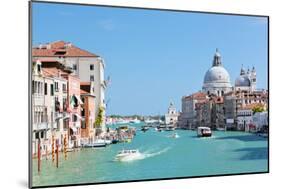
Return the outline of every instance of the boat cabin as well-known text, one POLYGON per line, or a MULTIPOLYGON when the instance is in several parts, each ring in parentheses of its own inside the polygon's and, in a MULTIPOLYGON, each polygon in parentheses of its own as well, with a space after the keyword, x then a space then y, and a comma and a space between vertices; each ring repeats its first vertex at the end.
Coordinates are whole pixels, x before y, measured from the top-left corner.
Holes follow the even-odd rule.
POLYGON ((211 129, 208 127, 198 127, 197 132, 197 136, 200 137, 210 137, 212 134, 211 129))

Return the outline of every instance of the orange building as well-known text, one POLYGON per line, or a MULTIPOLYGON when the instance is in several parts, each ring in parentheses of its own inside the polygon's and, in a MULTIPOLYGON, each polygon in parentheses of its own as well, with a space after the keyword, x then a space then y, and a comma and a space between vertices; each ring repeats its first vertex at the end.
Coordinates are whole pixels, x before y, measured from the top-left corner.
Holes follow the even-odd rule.
POLYGON ((83 119, 82 118, 81 125, 81 141, 84 143, 90 143, 94 141, 95 135, 94 123, 95 121, 95 97, 92 93, 91 95, 91 86, 90 82, 81 82, 80 85, 80 93, 83 103, 81 111, 81 115, 83 119))

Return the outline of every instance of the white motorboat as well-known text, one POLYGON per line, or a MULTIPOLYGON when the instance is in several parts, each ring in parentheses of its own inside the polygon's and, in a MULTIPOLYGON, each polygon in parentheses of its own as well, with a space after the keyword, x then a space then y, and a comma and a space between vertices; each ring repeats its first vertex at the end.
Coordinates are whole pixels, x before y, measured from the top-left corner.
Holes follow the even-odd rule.
POLYGON ((200 137, 208 137, 212 136, 212 133, 210 128, 208 127, 198 127, 197 132, 197 136, 200 137))
POLYGON ((123 161, 127 161, 137 159, 141 156, 141 153, 137 150, 123 150, 119 151, 115 158, 116 160, 123 161))

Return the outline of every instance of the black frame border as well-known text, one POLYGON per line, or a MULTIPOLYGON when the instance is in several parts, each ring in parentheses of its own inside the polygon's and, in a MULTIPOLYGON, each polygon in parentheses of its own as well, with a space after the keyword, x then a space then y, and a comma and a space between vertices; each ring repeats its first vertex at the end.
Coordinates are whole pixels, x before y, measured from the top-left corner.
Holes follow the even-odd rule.
POLYGON ((33 0, 28 1, 28 188, 51 188, 56 187, 79 186, 91 185, 108 184, 124 183, 141 182, 150 181, 173 180, 181 179, 202 178, 214 177, 231 176, 249 175, 258 174, 263 174, 270 173, 270 75, 270 25, 270 16, 266 15, 247 14, 233 13, 220 12, 204 11, 182 10, 171 9, 144 7, 122 6, 117 5, 95 4, 85 3, 63 2, 51 1, 33 0), (33 3, 57 4, 66 5, 75 5, 96 7, 119 8, 133 9, 140 10, 149 10, 164 11, 179 12, 194 13, 209 14, 218 15, 235 16, 258 17, 262 17, 267 19, 267 79, 268 101, 268 132, 269 134, 267 139, 268 145, 268 151, 267 158, 268 156, 267 165, 267 171, 257 172, 238 173, 209 175, 193 176, 174 177, 168 178, 160 178, 146 179, 136 180, 116 181, 100 182, 86 183, 68 184, 56 185, 36 186, 32 186, 32 176, 33 178, 32 169, 32 119, 32 98, 31 87, 32 75, 31 71, 32 59, 32 6, 33 3))

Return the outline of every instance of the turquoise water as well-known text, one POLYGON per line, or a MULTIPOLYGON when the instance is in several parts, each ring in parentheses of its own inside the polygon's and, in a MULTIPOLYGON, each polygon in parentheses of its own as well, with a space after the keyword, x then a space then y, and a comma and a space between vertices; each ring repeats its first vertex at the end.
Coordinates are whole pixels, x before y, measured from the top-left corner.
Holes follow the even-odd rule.
POLYGON ((68 153, 68 159, 64 161, 61 153, 59 169, 55 167, 51 160, 42 160, 42 170, 39 175, 37 171, 37 161, 33 160, 33 186, 56 185, 66 184, 89 183, 117 181, 151 179, 177 177, 200 176, 208 175, 259 172, 267 171, 268 167, 267 151, 268 147, 267 139, 252 134, 241 132, 227 132, 221 131, 213 132, 212 138, 197 138, 195 131, 179 130, 176 131, 181 138, 174 138, 167 137, 174 132, 157 132, 152 129, 144 133, 139 130, 131 143, 123 143, 111 145, 101 149, 81 149, 80 151, 68 153), (142 154, 142 159, 133 161, 123 162, 115 161, 114 158, 118 151, 124 149, 138 149, 142 154))

